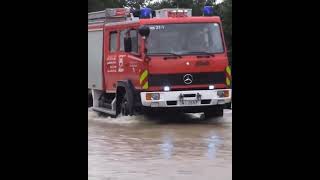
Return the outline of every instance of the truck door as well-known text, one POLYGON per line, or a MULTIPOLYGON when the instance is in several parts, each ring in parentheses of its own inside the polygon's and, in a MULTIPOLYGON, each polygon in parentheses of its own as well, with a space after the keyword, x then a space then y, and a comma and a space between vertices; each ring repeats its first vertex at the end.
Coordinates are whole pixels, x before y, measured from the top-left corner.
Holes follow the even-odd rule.
POLYGON ((144 62, 142 58, 141 57, 140 48, 139 37, 138 32, 136 28, 131 28, 127 29, 122 29, 120 32, 120 46, 119 57, 119 61, 123 62, 123 68, 121 69, 122 73, 122 78, 126 80, 130 80, 137 89, 141 88, 140 87, 140 75, 142 70, 144 66, 144 62), (130 37, 131 39, 131 43, 132 47, 131 52, 125 52, 124 41, 125 36, 126 37, 130 37))

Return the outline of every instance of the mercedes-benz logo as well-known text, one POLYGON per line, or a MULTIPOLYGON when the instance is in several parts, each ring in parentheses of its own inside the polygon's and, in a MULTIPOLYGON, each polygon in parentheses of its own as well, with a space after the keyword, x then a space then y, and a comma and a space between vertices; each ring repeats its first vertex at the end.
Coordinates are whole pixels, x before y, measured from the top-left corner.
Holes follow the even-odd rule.
POLYGON ((185 76, 184 74, 183 80, 185 84, 191 84, 193 81, 193 76, 190 74, 186 74, 185 76))

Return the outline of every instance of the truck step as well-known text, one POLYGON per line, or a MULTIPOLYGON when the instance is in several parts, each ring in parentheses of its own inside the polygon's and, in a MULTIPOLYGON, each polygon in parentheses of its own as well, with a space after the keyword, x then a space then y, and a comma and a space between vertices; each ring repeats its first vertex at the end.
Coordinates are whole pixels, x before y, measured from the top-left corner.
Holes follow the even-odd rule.
POLYGON ((112 110, 112 105, 110 104, 105 104, 105 108, 110 109, 108 110, 112 110))
POLYGON ((92 110, 104 113, 115 116, 116 115, 116 111, 110 109, 99 107, 92 107, 92 110))

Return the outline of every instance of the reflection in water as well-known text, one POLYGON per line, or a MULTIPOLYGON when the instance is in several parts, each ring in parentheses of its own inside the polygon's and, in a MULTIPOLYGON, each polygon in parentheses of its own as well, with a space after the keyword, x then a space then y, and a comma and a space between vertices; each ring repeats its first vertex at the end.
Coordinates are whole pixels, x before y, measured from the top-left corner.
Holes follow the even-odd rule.
POLYGON ((165 159, 170 159, 172 155, 173 149, 172 136, 167 134, 166 133, 162 139, 163 143, 161 145, 161 152, 165 159))
POLYGON ((219 140, 218 136, 211 136, 208 141, 208 144, 207 157, 211 160, 216 158, 217 145, 220 143, 220 138, 219 140))
MULTIPOLYGON (((160 145, 160 149, 161 153, 165 160, 166 159, 170 159, 172 156, 174 149, 173 137, 170 132, 169 134, 164 134, 162 137, 162 142, 160 145)), ((222 143, 220 138, 214 134, 207 139, 205 139, 207 145, 206 152, 206 157, 210 160, 212 160, 216 158, 217 149, 219 145, 220 144, 222 143)), ((193 147, 184 147, 187 152, 188 150, 193 147)), ((179 155, 178 151, 176 154, 179 155)))

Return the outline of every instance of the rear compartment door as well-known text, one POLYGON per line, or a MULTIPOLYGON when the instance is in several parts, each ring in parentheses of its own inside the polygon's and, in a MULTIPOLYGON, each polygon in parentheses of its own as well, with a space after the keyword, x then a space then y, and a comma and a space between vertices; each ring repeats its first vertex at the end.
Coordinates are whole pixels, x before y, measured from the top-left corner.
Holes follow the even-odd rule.
POLYGON ((103 33, 102 29, 100 30, 88 31, 88 88, 91 89, 95 89, 102 90, 103 88, 103 74, 102 70, 103 52, 103 33))
POLYGON ((118 51, 119 48, 118 33, 116 30, 108 30, 110 31, 106 31, 106 35, 105 44, 106 45, 105 50, 106 54, 104 58, 105 58, 104 68, 105 74, 104 79, 105 77, 106 90, 109 91, 115 91, 116 86, 117 78, 116 79, 119 70, 118 51))

